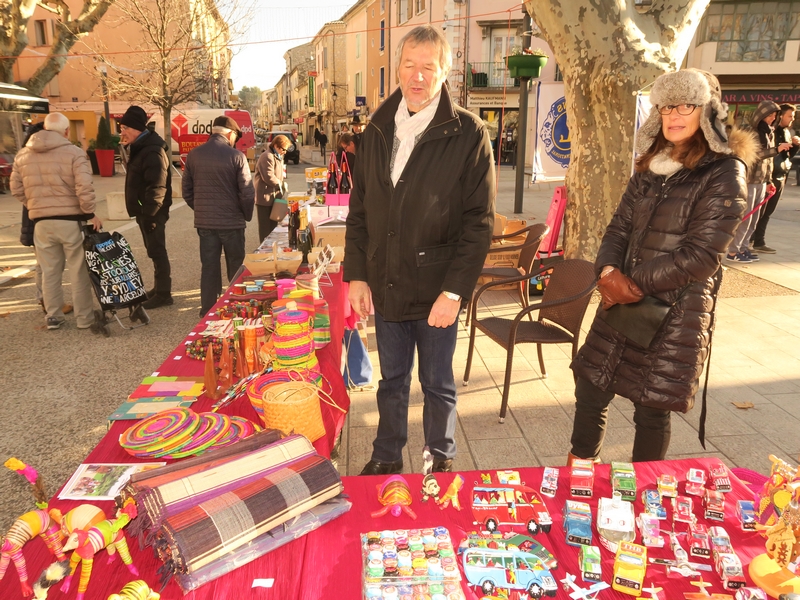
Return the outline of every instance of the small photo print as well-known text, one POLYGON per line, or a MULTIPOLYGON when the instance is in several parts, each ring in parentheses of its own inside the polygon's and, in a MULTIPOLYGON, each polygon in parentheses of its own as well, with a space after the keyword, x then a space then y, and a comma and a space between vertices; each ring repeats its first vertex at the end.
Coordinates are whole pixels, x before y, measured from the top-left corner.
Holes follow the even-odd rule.
POLYGON ((165 462, 151 463, 124 464, 114 463, 81 464, 59 494, 59 499, 68 500, 114 500, 133 473, 144 471, 165 465, 165 462))

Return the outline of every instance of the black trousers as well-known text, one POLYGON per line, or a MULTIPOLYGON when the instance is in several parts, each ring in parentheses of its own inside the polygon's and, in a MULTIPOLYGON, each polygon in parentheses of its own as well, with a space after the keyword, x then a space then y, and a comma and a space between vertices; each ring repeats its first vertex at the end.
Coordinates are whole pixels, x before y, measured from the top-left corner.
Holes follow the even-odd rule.
POLYGON ((760 210, 759 217, 757 224, 751 239, 756 247, 765 245, 765 234, 770 217, 775 210, 781 197, 787 180, 783 180, 773 181, 776 190, 774 194, 760 210))
MULTIPOLYGON (((572 454, 580 458, 595 459, 599 456, 603 443, 607 423, 608 406, 616 394, 604 391, 582 378, 576 378, 576 405, 572 438, 572 454)), ((632 462, 663 460, 668 450, 671 434, 670 411, 652 408, 634 403, 634 413, 635 433, 632 457, 632 462)))
POLYGON ((257 218, 258 222, 259 240, 259 244, 274 230, 278 223, 270 218, 272 206, 268 206, 256 205, 257 218))
POLYGON ((160 295, 171 295, 171 269, 166 246, 165 225, 170 215, 159 213, 150 219, 149 223, 155 222, 155 227, 151 229, 144 221, 142 217, 137 217, 136 220, 142 234, 148 257, 153 261, 154 269, 154 291, 160 295))

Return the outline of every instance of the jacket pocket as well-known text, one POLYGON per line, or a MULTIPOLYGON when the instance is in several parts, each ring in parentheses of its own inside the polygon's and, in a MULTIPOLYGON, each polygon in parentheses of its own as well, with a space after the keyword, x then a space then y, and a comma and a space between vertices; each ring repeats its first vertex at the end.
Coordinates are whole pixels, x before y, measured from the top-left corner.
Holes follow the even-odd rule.
POLYGON ((367 248, 366 257, 366 269, 367 281, 371 286, 375 286, 377 283, 378 266, 376 256, 379 248, 378 244, 370 241, 367 248))
POLYGON ((440 294, 442 284, 452 263, 456 256, 457 250, 457 244, 447 244, 434 246, 420 247, 415 249, 417 271, 416 284, 417 304, 432 304, 440 294))

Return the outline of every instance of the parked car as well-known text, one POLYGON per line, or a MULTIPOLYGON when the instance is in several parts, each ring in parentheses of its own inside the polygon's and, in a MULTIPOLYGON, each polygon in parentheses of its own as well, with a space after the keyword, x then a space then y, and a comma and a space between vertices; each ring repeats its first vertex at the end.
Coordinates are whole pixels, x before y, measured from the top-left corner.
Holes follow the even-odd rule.
POLYGON ((293 162, 295 165, 299 164, 300 157, 300 153, 295 134, 290 131, 270 131, 266 133, 265 140, 267 144, 271 143, 277 135, 283 135, 290 139, 291 144, 284 157, 285 163, 293 162))

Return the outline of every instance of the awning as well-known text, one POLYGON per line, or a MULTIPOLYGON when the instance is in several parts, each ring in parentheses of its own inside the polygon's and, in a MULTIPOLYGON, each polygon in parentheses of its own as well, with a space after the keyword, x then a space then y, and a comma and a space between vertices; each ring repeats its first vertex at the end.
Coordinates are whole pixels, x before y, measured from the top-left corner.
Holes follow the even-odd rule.
POLYGON ((6 111, 45 114, 49 113, 49 101, 45 98, 39 97, 32 94, 25 88, 12 84, 4 83, 0 83, 0 110, 6 111))

